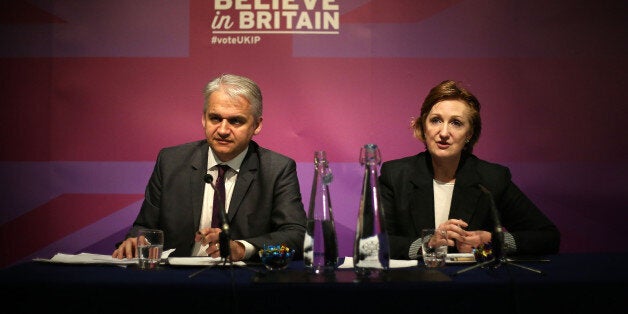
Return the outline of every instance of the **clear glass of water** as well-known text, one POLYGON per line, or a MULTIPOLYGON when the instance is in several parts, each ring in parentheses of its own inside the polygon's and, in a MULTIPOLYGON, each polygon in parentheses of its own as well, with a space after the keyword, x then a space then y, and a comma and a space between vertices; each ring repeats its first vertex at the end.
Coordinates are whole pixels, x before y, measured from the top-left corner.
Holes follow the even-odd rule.
POLYGON ((429 268, 441 267, 445 266, 448 246, 447 243, 447 235, 446 231, 437 229, 422 229, 422 256, 424 265, 429 268))
POLYGON ((164 234, 162 230, 152 229, 144 229, 139 232, 137 239, 138 261, 138 267, 141 269, 157 269, 161 261, 161 257, 163 250, 164 238, 164 234))

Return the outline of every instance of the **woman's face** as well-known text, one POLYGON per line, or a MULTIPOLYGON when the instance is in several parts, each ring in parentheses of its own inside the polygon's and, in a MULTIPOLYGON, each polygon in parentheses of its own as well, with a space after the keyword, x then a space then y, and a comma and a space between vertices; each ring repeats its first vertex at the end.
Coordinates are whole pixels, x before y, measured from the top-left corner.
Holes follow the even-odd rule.
POLYGON ((470 116, 470 110, 467 104, 459 100, 444 100, 435 104, 430 111, 425 121, 425 139, 427 148, 433 157, 445 159, 454 158, 459 158, 466 143, 472 136, 472 128, 470 116))

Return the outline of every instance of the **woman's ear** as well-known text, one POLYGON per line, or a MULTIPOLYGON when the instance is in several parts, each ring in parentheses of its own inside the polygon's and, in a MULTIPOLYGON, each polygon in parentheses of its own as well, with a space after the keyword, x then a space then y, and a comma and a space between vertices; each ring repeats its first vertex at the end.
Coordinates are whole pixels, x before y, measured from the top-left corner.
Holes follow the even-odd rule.
POLYGON ((416 118, 412 117, 412 119, 410 122, 410 127, 413 131, 413 136, 417 139, 423 142, 425 142, 424 136, 422 131, 421 128, 420 121, 420 117, 416 118))
POLYGON ((470 141, 473 137, 473 132, 470 131, 469 134, 468 133, 465 139, 465 143, 469 143, 470 141))

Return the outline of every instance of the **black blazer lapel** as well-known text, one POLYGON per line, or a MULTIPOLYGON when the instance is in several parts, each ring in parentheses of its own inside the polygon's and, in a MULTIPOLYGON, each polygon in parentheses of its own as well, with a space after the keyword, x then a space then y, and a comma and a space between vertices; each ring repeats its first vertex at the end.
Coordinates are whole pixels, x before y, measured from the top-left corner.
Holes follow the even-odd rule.
POLYGON ((228 212, 228 220, 231 221, 240 207, 241 204, 244 199, 246 194, 254 180, 259 166, 259 155, 258 146, 252 142, 251 142, 247 153, 241 165, 231 199, 228 212))
POLYGON ((464 156, 457 171, 456 177, 456 181, 453 193, 449 217, 450 218, 460 219, 470 223, 475 212, 482 194, 478 186, 480 179, 478 175, 474 170, 475 168, 476 159, 472 157, 464 156))
POLYGON ((191 158, 190 169, 190 184, 192 208, 192 216, 194 220, 193 223, 195 230, 199 230, 205 185, 204 177, 207 173, 207 163, 209 148, 207 141, 202 141, 193 154, 191 158))
POLYGON ((417 164, 410 168, 415 170, 411 177, 410 183, 414 186, 414 191, 410 192, 406 199, 410 200, 409 208, 413 223, 415 227, 416 236, 420 236, 421 230, 425 228, 433 228, 435 219, 434 210, 434 200, 432 179, 433 175, 431 169, 431 162, 427 154, 423 154, 418 155, 417 164), (427 208, 432 210, 424 210, 427 208))

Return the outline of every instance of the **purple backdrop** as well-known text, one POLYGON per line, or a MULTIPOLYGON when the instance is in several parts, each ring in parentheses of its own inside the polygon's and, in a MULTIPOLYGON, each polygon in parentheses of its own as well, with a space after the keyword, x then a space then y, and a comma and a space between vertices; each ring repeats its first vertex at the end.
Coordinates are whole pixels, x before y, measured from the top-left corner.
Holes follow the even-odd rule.
POLYGON ((31 0, 5 2, 0 7, 0 68, 2 101, 0 171, 0 267, 35 257, 49 257, 58 252, 89 252, 110 254, 134 219, 159 148, 201 139, 202 87, 218 73, 231 72, 248 76, 260 83, 265 101, 263 129, 256 142, 297 159, 304 204, 309 198, 314 150, 327 150, 335 178, 331 190, 342 256, 351 255, 362 173, 357 160, 360 147, 367 142, 379 144, 384 160, 418 153, 423 146, 413 138, 408 125, 430 87, 447 78, 464 82, 483 104, 484 131, 475 152, 479 157, 511 167, 515 182, 557 223, 563 234, 562 252, 626 251, 626 246, 616 244, 626 218, 626 168, 627 150, 623 123, 628 117, 621 101, 626 83, 626 1, 515 1, 481 0, 455 1, 378 0, 316 1, 291 1, 296 8, 273 6, 274 1, 244 1, 221 8, 213 1, 118 0, 102 1, 31 0))

